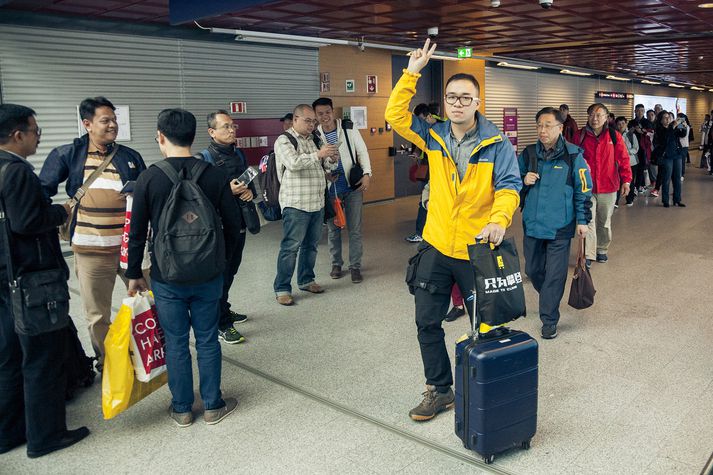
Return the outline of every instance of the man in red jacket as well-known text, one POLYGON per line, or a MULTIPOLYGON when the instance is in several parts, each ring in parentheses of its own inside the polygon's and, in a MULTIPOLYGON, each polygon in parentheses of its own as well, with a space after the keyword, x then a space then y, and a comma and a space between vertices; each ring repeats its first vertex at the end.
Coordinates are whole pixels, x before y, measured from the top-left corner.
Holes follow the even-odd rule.
POLYGON ((611 226, 611 219, 616 201, 617 189, 623 197, 629 193, 632 176, 628 152, 622 136, 618 131, 608 127, 608 108, 599 102, 588 107, 588 121, 586 126, 579 130, 575 137, 574 143, 584 149, 584 157, 590 168, 593 185, 592 206, 592 219, 586 239, 586 257, 588 266, 595 257, 597 262, 606 263, 608 259, 607 254, 612 237, 611 226))

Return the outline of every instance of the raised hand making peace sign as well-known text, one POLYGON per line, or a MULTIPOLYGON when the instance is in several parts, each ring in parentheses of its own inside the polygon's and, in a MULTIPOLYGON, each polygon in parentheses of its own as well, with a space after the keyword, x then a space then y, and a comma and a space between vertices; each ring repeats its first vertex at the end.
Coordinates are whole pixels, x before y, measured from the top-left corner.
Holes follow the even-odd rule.
POLYGON ((423 48, 417 49, 411 53, 407 69, 410 73, 419 73, 427 64, 434 53, 437 45, 434 43, 432 46, 430 43, 431 41, 429 37, 425 42, 423 48))

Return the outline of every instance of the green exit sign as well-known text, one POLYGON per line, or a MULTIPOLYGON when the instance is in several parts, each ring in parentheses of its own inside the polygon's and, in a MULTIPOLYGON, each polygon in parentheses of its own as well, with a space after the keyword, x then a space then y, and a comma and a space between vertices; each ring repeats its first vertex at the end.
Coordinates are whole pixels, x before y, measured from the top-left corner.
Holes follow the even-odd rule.
POLYGON ((458 58, 471 58, 472 56, 472 48, 468 47, 464 47, 466 48, 458 48, 457 50, 458 54, 458 58))

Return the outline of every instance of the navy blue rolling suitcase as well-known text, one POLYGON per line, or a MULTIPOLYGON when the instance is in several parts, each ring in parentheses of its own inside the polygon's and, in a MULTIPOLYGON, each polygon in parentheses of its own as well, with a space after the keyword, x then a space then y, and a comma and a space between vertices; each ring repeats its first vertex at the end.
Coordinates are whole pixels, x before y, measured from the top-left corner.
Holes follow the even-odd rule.
POLYGON ((517 446, 528 449, 536 430, 537 417, 538 359, 538 343, 526 333, 502 328, 483 336, 474 331, 475 338, 467 337, 460 340, 456 347, 455 386, 455 431, 465 447, 482 455, 484 463, 493 463, 495 454, 517 446))

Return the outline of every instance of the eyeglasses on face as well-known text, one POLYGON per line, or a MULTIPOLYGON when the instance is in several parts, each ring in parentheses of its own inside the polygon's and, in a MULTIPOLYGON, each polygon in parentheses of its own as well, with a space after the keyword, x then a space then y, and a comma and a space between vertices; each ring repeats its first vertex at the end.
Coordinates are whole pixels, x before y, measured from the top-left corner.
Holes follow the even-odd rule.
POLYGON ((238 128, 237 124, 232 123, 227 123, 219 127, 214 128, 214 130, 228 131, 231 130, 237 130, 238 128))
POLYGON ((295 118, 299 118, 300 119, 306 123, 310 125, 315 125, 318 121, 314 119, 305 118, 301 116, 295 116, 295 118))
POLYGON ((446 103, 450 105, 455 105, 459 101, 462 106, 467 107, 473 103, 474 99, 472 96, 464 96, 450 95, 446 95, 445 98, 446 103))
POLYGON ((608 114, 606 113, 599 113, 593 112, 589 114, 590 119, 591 118, 598 118, 603 119, 608 117, 608 114))

